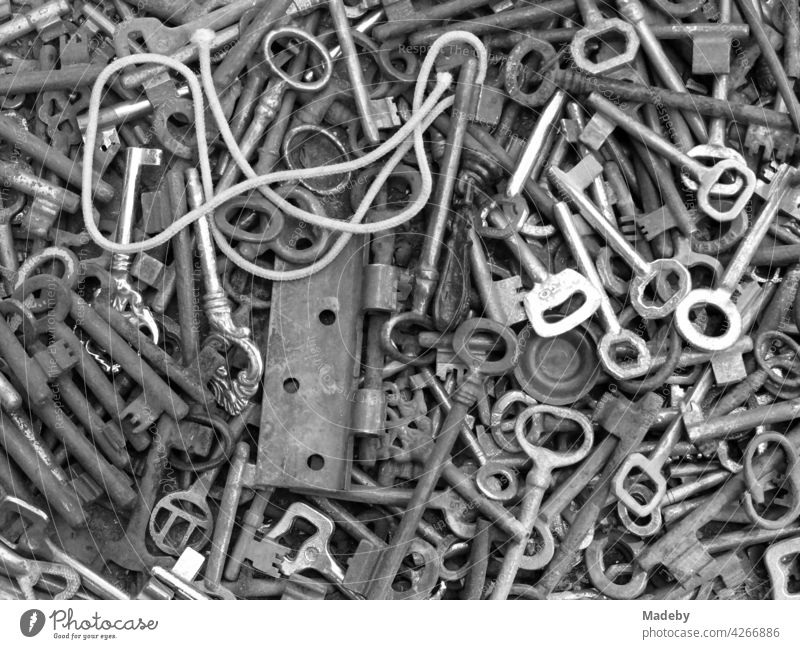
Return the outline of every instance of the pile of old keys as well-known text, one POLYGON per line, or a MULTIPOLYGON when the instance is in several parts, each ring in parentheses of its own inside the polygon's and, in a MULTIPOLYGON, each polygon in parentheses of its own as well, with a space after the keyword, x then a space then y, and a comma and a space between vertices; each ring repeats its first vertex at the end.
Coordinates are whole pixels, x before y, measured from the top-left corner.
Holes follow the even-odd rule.
POLYGON ((0 291, 0 593, 3 598, 164 599, 800 599, 800 115, 800 24, 797 0, 319 0, 15 0, 0 4, 0 291))

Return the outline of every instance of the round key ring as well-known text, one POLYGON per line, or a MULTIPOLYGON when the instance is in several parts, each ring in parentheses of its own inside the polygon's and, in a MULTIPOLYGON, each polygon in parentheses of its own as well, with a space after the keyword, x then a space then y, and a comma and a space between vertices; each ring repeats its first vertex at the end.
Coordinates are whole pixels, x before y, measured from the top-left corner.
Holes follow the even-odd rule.
POLYGON ((418 355, 404 352, 400 350, 393 336, 394 332, 404 327, 411 326, 419 327, 426 330, 434 329, 431 319, 410 311, 392 315, 383 325, 380 334, 382 347, 387 356, 406 365, 419 367, 431 364, 434 360, 435 352, 431 351, 426 351, 418 355))
POLYGON ((29 278, 40 272, 48 272, 45 268, 47 264, 58 263, 62 268, 62 272, 59 276, 50 271, 48 275, 54 275, 69 289, 75 288, 79 280, 81 263, 76 254, 67 248, 53 246, 45 248, 34 254, 28 256, 17 271, 14 289, 18 288, 29 278))
POLYGON ((312 34, 302 29, 291 26, 287 26, 272 30, 265 35, 263 46, 263 52, 266 63, 272 73, 278 77, 288 86, 295 90, 303 92, 316 92, 323 89, 331 79, 333 68, 332 60, 325 46, 312 34), (304 43, 310 45, 320 56, 323 70, 319 78, 312 81, 304 81, 287 75, 276 60, 272 52, 273 45, 281 38, 295 39, 294 47, 299 47, 304 43))
POLYGON ((475 482, 478 489, 482 494, 491 500, 505 503, 510 502, 516 498, 519 487, 517 477, 518 473, 517 469, 497 461, 489 460, 478 469, 475 475, 475 482))
POLYGON ((517 338, 510 328, 498 322, 483 318, 473 318, 465 321, 456 329, 453 335, 453 347, 456 354, 472 371, 485 375, 500 376, 510 371, 515 367, 517 359, 517 338), (483 333, 496 334, 504 343, 503 356, 497 360, 489 360, 489 354, 473 351, 469 343, 472 338, 478 336, 483 333))
POLYGON ((248 194, 235 197, 225 203, 215 211, 214 218, 218 229, 232 241, 256 244, 266 244, 276 240, 283 230, 285 221, 283 213, 275 206, 264 198, 254 192, 248 194))
POLYGON ((531 36, 520 41, 509 53, 505 68, 504 84, 509 96, 520 104, 531 107, 543 106, 552 96, 555 91, 555 85, 553 81, 553 75, 558 66, 551 63, 559 58, 554 47, 549 43, 531 36), (525 67, 522 61, 531 54, 537 55, 540 61, 540 66, 549 65, 544 74, 540 74, 540 82, 536 88, 530 91, 523 87, 523 82, 525 67))
POLYGON ((29 277, 16 287, 12 295, 13 299, 19 301, 35 319, 33 321, 37 334, 43 334, 54 328, 56 322, 63 322, 68 315, 71 304, 71 298, 70 293, 64 282, 54 275, 42 274, 29 277))
POLYGON ((752 522, 763 529, 774 530, 782 529, 793 522, 800 514, 800 456, 791 441, 783 435, 774 431, 770 431, 757 436, 750 441, 743 458, 743 472, 747 489, 742 498, 742 504, 745 511, 752 522), (753 464, 758 446, 772 443, 783 449, 787 462, 785 482, 790 485, 793 492, 793 502, 789 510, 777 519, 768 519, 764 517, 755 510, 755 503, 762 504, 765 500, 765 490, 756 474, 753 464))
MULTIPOLYGON (((281 147, 284 161, 289 169, 302 169, 317 163, 312 163, 310 159, 315 155, 319 157, 325 156, 327 162, 349 162, 349 154, 347 149, 334 132, 327 128, 314 124, 300 124, 289 129, 286 133, 281 147)), ((319 179, 301 179, 299 182, 310 191, 321 196, 330 196, 342 193, 351 185, 352 172, 348 172, 319 179), (339 181, 331 185, 331 179, 339 181)))

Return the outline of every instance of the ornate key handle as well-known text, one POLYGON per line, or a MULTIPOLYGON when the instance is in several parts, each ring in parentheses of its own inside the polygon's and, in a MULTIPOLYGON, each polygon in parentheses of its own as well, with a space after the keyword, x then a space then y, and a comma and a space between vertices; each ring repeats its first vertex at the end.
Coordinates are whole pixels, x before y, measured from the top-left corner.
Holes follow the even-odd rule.
MULTIPOLYGON (((116 236, 117 243, 126 244, 132 242, 134 220, 140 180, 146 167, 160 167, 162 162, 162 150, 131 147, 126 150, 125 171, 116 236)), ((111 303, 116 310, 125 313, 130 322, 140 328, 146 329, 153 341, 158 343, 159 331, 151 311, 144 305, 142 295, 131 286, 129 271, 132 260, 132 255, 114 253, 111 259, 112 296, 111 303)))
POLYGON ((280 79, 288 87, 298 91, 313 92, 321 90, 327 85, 331 78, 333 70, 333 64, 330 54, 321 41, 308 31, 297 27, 287 26, 269 31, 264 39, 263 52, 266 63, 272 73, 280 79), (282 68, 277 56, 273 54, 272 47, 280 39, 290 39, 289 50, 298 50, 304 45, 308 45, 317 52, 321 60, 319 65, 322 69, 317 78, 309 81, 297 78, 301 75, 289 75, 282 68))
POLYGON ((7 574, 16 580, 26 600, 41 599, 34 591, 34 587, 45 576, 54 576, 64 580, 64 589, 52 596, 54 600, 69 600, 76 594, 80 585, 80 577, 76 571, 65 565, 23 558, 4 544, 0 542, 0 563, 7 574))
MULTIPOLYGON (((239 414, 257 391, 260 379, 263 373, 263 362, 260 352, 251 338, 249 328, 236 326, 233 321, 229 304, 221 283, 217 274, 215 250, 207 218, 205 216, 195 221, 195 226, 205 292, 203 307, 212 332, 211 337, 219 340, 227 346, 233 345, 242 349, 248 360, 247 368, 240 371, 235 379, 230 378, 226 366, 221 366, 212 378, 209 386, 218 404, 233 416, 239 414)), ((186 169, 188 203, 191 210, 200 207, 204 199, 199 173, 196 169, 186 169)))
POLYGON ((61 594, 63 599, 70 599, 79 585, 105 599, 128 600, 129 596, 103 576, 63 550, 60 546, 49 538, 48 531, 50 517, 41 509, 20 498, 2 494, 0 489, 0 520, 13 516, 20 524, 14 523, 5 526, 0 535, 0 547, 6 547, 25 558, 35 556, 48 561, 40 564, 31 575, 52 575, 64 578, 66 585, 61 594), (9 538, 5 535, 14 530, 20 533, 18 538, 9 538))

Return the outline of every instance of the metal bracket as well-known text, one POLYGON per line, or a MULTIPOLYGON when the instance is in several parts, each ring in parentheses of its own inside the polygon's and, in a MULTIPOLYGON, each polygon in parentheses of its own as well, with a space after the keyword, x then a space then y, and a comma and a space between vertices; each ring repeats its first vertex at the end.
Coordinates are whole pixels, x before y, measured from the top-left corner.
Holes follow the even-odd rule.
MULTIPOLYGON (((345 490, 349 487, 352 458, 353 432, 351 428, 352 401, 360 363, 363 312, 360 303, 363 284, 365 255, 368 250, 361 237, 355 237, 326 270, 302 281, 283 282, 274 286, 265 361, 264 390, 269 397, 263 403, 255 485, 289 488, 300 491, 311 489, 329 491, 345 490)), ((284 269, 289 265, 278 259, 276 269, 284 269)))

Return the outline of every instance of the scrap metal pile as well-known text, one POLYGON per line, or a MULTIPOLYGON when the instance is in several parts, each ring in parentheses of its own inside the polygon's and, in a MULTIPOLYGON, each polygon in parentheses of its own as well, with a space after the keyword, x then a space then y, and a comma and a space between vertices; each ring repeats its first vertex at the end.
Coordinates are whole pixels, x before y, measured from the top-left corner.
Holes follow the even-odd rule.
POLYGON ((57 599, 800 599, 800 186, 799 24, 797 0, 443 0, 32 0, 0 4, 0 308, 0 598, 57 599))

